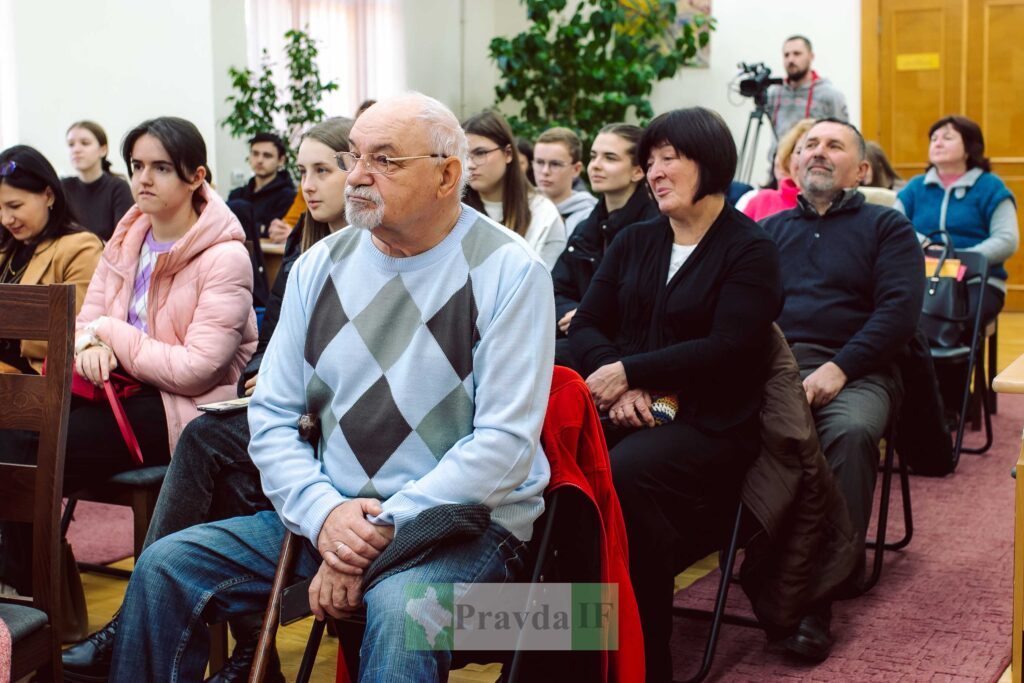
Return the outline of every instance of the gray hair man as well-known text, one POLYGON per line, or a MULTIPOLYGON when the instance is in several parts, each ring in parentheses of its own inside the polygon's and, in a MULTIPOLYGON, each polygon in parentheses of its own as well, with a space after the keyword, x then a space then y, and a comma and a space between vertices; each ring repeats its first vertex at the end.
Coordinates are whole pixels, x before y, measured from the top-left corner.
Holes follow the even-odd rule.
MULTIPOLYGON (((856 189, 868 169, 864 140, 855 126, 835 118, 819 120, 807 133, 799 157, 800 194, 797 208, 766 218, 763 225, 779 246, 785 302, 778 321, 800 366, 806 396, 816 422, 820 444, 845 497, 853 526, 863 542, 869 521, 878 464, 878 445, 894 408, 902 398, 902 385, 894 361, 915 333, 923 299, 925 262, 911 223, 896 210, 868 203, 856 189)), ((797 633, 786 641, 787 649, 816 661, 828 656, 832 642, 829 632, 830 608, 825 603, 803 620, 797 633)))
POLYGON ((263 609, 284 531, 299 533, 311 542, 297 560, 297 576, 312 577, 308 602, 317 619, 342 616, 365 606, 367 628, 361 652, 359 681, 446 680, 451 657, 443 647, 421 651, 405 646, 406 615, 429 625, 436 617, 429 596, 410 603, 406 589, 413 585, 509 581, 523 568, 525 545, 543 508, 542 495, 551 471, 539 443, 553 367, 554 313, 552 286, 547 269, 521 238, 460 202, 467 143, 455 116, 434 99, 414 92, 376 103, 359 116, 350 133, 351 151, 338 154, 338 164, 347 171, 346 212, 351 226, 312 246, 294 265, 273 340, 267 351, 249 411, 252 438, 249 450, 275 511, 193 527, 156 542, 142 555, 127 590, 114 657, 114 680, 201 680, 205 664, 206 622, 263 609), (381 575, 375 562, 387 549, 433 533, 432 550, 381 575), (297 420, 308 412, 320 416, 320 454, 298 437, 297 420), (482 516, 483 525, 429 525, 438 511, 482 516))

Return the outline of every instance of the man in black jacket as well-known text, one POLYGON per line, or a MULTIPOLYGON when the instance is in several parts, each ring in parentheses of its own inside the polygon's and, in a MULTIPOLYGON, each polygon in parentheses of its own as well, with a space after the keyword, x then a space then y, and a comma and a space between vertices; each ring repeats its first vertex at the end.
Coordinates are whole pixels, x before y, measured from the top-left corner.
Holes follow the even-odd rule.
MULTIPOLYGON (((837 119, 821 119, 808 132, 799 157, 800 193, 797 207, 769 217, 762 224, 779 246, 785 301, 778 321, 800 366, 805 392, 815 417, 820 443, 845 497, 855 531, 864 540, 870 517, 879 456, 878 445, 883 435, 893 406, 898 406, 904 390, 894 362, 916 331, 924 290, 924 259, 911 223, 895 210, 869 204, 856 189, 868 168, 864 140, 855 127, 837 119)), ((789 650, 814 660, 826 658, 831 646, 828 605, 803 620, 799 632, 785 643, 789 650)))
POLYGON ((286 161, 286 146, 277 134, 265 132, 256 134, 250 141, 249 162, 254 174, 248 183, 231 191, 227 203, 243 227, 250 250, 254 273, 253 300, 256 307, 266 307, 269 299, 269 284, 266 277, 260 240, 269 236, 268 230, 272 222, 285 216, 296 197, 296 187, 290 175, 284 168, 286 161))
POLYGON ((296 187, 290 175, 284 168, 286 161, 286 147, 281 138, 273 133, 264 132, 256 134, 250 141, 249 162, 254 174, 247 184, 232 190, 228 198, 228 203, 243 224, 249 238, 266 238, 271 221, 284 217, 295 199, 296 187))

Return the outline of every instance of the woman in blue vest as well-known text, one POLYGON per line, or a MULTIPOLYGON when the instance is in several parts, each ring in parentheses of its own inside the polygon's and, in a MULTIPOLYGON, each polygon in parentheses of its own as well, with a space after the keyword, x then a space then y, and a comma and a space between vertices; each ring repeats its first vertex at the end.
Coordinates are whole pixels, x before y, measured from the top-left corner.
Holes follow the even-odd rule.
POLYGON ((1003 265, 1017 250, 1019 241, 1015 199, 1002 180, 990 172, 990 162, 984 155, 984 141, 980 126, 964 116, 945 116, 929 128, 929 166, 925 174, 914 177, 899 194, 895 207, 908 217, 922 237, 940 229, 949 230, 955 249, 979 252, 987 258, 990 268, 987 282, 968 283, 970 298, 970 316, 974 315, 980 300, 982 325, 986 325, 998 315, 1004 305, 1008 273, 1003 265))

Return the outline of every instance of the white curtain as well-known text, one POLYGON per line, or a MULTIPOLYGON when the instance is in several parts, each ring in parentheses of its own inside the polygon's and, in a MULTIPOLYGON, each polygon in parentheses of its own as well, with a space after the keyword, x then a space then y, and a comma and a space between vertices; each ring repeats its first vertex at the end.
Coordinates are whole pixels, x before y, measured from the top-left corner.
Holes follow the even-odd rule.
POLYGON ((17 130, 17 90, 15 86, 15 52, 13 19, 14 9, 12 0, 0 0, 0 151, 14 144, 18 137, 17 130))
POLYGON ((284 65, 284 32, 293 28, 307 31, 317 42, 319 68, 323 82, 336 81, 338 90, 324 94, 320 107, 329 115, 353 116, 360 102, 368 98, 379 98, 405 90, 403 21, 400 0, 247 0, 246 7, 249 67, 258 71, 263 49, 267 49, 276 72, 279 87, 285 86, 284 65))

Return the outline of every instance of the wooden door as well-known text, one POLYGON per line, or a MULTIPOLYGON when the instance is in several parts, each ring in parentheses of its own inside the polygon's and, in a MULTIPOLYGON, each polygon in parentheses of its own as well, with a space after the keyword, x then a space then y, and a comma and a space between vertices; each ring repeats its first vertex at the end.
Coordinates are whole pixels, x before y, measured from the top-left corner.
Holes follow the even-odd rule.
MULTIPOLYGON (((862 0, 862 124, 865 136, 880 142, 896 169, 906 180, 922 172, 927 165, 927 131, 931 124, 944 115, 960 113, 980 123, 994 171, 1018 198, 1018 222, 1024 226, 1024 73, 1024 0, 862 0)), ((1007 310, 1024 310, 1024 249, 1006 263, 1010 275, 1007 310)))

